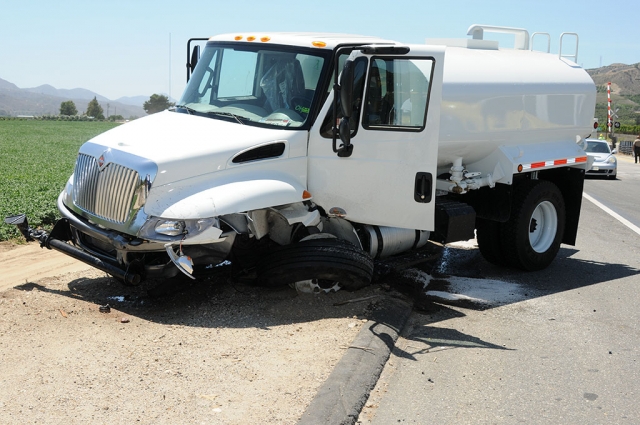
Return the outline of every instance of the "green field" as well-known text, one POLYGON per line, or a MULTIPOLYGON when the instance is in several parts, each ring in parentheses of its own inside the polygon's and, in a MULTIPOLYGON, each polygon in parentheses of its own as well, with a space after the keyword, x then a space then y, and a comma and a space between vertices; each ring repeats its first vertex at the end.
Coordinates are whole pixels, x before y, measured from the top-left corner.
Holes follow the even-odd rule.
POLYGON ((73 171, 78 149, 84 142, 101 133, 120 124, 105 122, 76 122, 29 120, 0 120, 0 219, 0 241, 12 239, 20 235, 14 226, 4 225, 4 217, 11 214, 26 213, 32 227, 41 226, 48 228, 60 217, 56 207, 56 199, 73 171))

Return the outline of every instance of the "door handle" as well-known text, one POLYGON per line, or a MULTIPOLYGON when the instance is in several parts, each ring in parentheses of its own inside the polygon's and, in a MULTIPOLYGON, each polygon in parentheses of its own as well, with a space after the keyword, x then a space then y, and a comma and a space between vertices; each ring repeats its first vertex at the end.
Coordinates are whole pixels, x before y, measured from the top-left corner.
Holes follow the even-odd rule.
POLYGON ((432 194, 432 174, 425 172, 418 172, 416 175, 414 189, 414 201, 421 203, 427 203, 431 202, 432 194))

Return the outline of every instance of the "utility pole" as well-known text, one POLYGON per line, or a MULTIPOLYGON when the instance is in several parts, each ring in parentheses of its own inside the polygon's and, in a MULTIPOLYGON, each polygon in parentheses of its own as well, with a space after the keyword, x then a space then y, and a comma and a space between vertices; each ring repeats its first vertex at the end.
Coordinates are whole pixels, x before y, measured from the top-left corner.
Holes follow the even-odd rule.
POLYGON ((607 122, 609 134, 609 136, 612 142, 612 149, 616 149, 617 139, 615 135, 615 130, 616 126, 619 126, 619 123, 613 121, 613 117, 618 118, 617 113, 619 109, 618 107, 615 111, 612 111, 611 90, 611 82, 608 82, 607 88, 608 102, 608 118, 607 122))

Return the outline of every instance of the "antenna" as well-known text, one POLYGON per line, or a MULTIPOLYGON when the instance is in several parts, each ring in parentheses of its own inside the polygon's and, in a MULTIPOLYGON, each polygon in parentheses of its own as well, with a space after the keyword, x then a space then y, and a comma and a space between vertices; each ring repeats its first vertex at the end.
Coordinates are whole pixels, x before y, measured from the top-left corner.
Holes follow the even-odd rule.
POLYGON ((171 31, 169 34, 169 86, 168 101, 171 102, 171 31))

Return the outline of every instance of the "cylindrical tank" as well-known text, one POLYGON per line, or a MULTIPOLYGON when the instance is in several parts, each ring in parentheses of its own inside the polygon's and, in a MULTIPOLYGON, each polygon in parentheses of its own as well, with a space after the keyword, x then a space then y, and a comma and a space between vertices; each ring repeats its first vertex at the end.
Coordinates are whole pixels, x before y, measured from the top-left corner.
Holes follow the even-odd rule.
POLYGON ((501 49, 475 49, 463 47, 447 47, 445 53, 439 137, 438 167, 450 166, 455 158, 462 157, 465 165, 480 160, 502 145, 522 145, 561 141, 576 141, 576 136, 587 137, 593 130, 593 122, 596 94, 595 84, 586 71, 571 61, 553 54, 523 50, 501 49))
POLYGON ((429 241, 430 232, 417 230, 379 226, 365 225, 363 228, 365 232, 367 242, 365 248, 373 258, 384 258, 413 249, 419 248, 425 245, 429 241))

